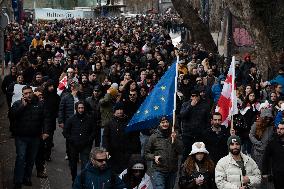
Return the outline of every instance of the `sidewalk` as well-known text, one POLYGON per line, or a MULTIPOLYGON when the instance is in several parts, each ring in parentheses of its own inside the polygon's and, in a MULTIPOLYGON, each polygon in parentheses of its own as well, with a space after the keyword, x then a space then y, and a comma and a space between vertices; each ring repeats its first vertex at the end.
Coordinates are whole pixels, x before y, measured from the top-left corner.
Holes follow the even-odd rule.
POLYGON ((14 139, 10 139, 9 123, 7 117, 7 113, 8 109, 6 103, 6 101, 0 108, 0 131, 1 129, 0 138, 0 184, 0 188, 4 189, 8 189, 13 187, 11 185, 13 182, 13 172, 15 157, 15 150, 14 139))

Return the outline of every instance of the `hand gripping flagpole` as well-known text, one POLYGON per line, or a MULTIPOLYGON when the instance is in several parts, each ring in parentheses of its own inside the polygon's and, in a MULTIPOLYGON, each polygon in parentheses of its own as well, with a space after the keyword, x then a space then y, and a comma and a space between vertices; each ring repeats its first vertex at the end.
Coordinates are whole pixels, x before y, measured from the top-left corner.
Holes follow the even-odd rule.
MULTIPOLYGON (((176 65, 175 64, 176 68, 175 81, 175 85, 174 98, 174 102, 173 115, 173 119, 172 134, 175 130, 176 114, 176 108, 177 92, 178 76, 178 69, 179 55, 177 55, 177 58, 175 63, 176 65)), ((172 136, 172 143, 174 142, 174 138, 172 136)))

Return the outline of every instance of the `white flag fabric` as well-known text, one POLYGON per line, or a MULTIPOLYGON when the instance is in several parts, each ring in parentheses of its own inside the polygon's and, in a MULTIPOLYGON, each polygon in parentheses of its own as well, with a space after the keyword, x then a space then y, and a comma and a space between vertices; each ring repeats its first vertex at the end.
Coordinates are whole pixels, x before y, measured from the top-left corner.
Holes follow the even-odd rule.
POLYGON ((238 113, 237 104, 237 100, 235 86, 235 57, 232 57, 232 61, 230 67, 225 81, 223 87, 220 98, 219 97, 218 103, 216 108, 216 112, 219 112, 222 116, 222 124, 226 126, 228 126, 228 122, 230 121, 232 115, 234 115, 238 113))

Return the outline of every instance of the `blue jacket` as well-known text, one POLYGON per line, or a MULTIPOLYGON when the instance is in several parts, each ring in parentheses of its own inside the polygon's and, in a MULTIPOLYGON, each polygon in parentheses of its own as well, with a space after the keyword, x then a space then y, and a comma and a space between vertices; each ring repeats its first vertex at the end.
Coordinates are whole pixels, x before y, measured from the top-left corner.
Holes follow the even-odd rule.
POLYGON ((212 91, 212 95, 215 103, 218 102, 219 99, 221 95, 222 89, 222 85, 219 83, 215 84, 214 84, 211 89, 212 91))
POLYGON ((275 127, 278 127, 278 124, 281 123, 283 118, 282 111, 278 111, 276 116, 274 120, 275 127))
POLYGON ((223 86, 221 85, 221 81, 226 79, 224 75, 220 75, 218 78, 217 83, 212 86, 211 91, 212 89, 212 94, 214 101, 214 103, 217 103, 221 95, 222 90, 223 86))
POLYGON ((88 163, 86 167, 76 178, 72 189, 81 189, 81 183, 85 184, 85 189, 126 189, 126 187, 122 180, 116 175, 114 174, 110 168, 106 168, 105 170, 100 170, 92 165, 91 163, 88 163), (83 182, 81 182, 81 176, 83 172, 84 176, 83 182))
POLYGON ((273 85, 275 84, 279 84, 283 86, 281 87, 283 87, 281 92, 284 93, 284 75, 280 74, 273 79, 268 82, 273 85))

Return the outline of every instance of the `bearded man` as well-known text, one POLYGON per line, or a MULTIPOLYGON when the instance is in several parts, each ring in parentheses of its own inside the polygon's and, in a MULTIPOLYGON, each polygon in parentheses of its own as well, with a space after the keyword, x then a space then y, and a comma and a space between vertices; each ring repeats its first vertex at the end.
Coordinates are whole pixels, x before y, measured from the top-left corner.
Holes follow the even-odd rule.
POLYGON ((249 189, 256 189, 261 182, 261 178, 260 171, 255 161, 250 157, 246 155, 241 152, 241 140, 238 136, 234 135, 228 138, 227 143, 229 150, 229 154, 218 161, 215 170, 215 181, 218 189, 249 189))

